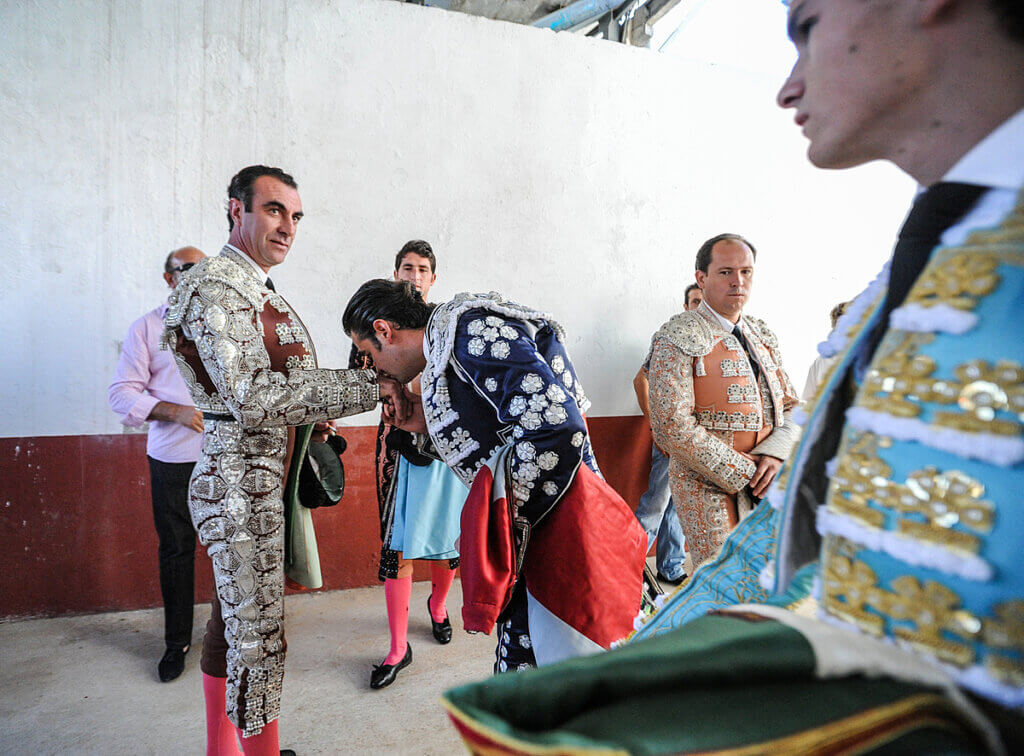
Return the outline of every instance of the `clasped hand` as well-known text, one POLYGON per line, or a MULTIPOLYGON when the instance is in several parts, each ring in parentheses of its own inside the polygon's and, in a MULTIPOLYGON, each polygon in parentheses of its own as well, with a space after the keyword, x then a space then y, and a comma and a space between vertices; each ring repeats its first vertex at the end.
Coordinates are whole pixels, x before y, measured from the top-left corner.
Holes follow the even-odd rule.
POLYGON ((406 431, 426 434, 427 430, 421 397, 395 381, 382 378, 381 389, 381 396, 385 397, 384 379, 398 388, 396 394, 390 393, 392 387, 389 385, 388 399, 383 402, 382 417, 385 422, 406 431))
POLYGON ((748 485, 753 496, 759 499, 763 498, 784 463, 778 458, 766 455, 758 455, 742 454, 755 463, 756 469, 748 485))

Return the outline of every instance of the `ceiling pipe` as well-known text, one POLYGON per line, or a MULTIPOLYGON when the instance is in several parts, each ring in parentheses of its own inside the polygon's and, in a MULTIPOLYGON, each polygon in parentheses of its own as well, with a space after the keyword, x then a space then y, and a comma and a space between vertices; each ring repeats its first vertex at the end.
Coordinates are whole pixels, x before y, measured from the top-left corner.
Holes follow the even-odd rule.
POLYGON ((616 8, 621 4, 622 0, 578 0, 569 5, 540 18, 530 24, 535 27, 549 28, 555 31, 564 31, 576 26, 588 20, 596 18, 616 8))

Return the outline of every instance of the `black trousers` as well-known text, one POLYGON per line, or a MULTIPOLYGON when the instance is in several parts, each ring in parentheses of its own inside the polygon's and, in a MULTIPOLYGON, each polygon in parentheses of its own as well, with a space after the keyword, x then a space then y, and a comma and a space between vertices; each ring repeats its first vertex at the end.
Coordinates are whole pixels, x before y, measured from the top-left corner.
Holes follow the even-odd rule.
POLYGON ((191 644, 194 596, 194 567, 196 544, 196 536, 188 506, 188 484, 195 463, 165 463, 146 456, 149 462, 154 523, 159 539, 158 549, 160 582, 165 614, 165 641, 168 648, 182 649, 191 644))

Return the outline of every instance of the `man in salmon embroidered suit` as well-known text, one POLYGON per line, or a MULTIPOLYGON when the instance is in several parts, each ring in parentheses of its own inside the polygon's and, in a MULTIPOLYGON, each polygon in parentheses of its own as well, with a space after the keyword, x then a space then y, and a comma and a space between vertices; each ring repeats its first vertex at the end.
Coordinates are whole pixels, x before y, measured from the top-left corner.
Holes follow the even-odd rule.
POLYGON ((268 278, 269 269, 285 260, 303 212, 295 181, 280 169, 253 165, 239 172, 229 184, 229 241, 218 256, 204 259, 185 274, 169 299, 163 343, 171 348, 196 406, 204 415, 203 446, 189 485, 189 503, 192 519, 213 563, 216 592, 204 642, 202 665, 206 703, 209 753, 235 753, 235 733, 228 720, 241 730, 245 752, 277 753, 277 730, 286 646, 283 627, 284 559, 283 487, 294 437, 290 427, 372 410, 379 397, 378 376, 373 370, 331 370, 318 368, 315 349, 304 324, 268 278))
POLYGON ((696 256, 696 279, 704 294, 699 308, 675 315, 653 336, 649 370, 651 423, 655 441, 670 457, 669 473, 673 495, 694 568, 716 556, 731 531, 765 493, 789 453, 798 433, 791 415, 799 400, 784 370, 776 336, 762 321, 742 314, 753 280, 756 249, 736 234, 722 234, 705 241, 696 256))

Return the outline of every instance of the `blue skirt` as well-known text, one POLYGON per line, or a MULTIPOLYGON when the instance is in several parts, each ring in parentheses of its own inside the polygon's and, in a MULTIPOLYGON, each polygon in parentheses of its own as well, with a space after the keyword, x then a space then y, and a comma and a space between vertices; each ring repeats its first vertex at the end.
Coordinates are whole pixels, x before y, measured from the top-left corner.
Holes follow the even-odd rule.
POLYGON ((459 535, 461 513, 469 490, 444 462, 436 461, 425 467, 412 465, 400 455, 396 472, 394 514, 389 548, 403 553, 403 559, 451 559, 459 556, 454 544, 459 535))

